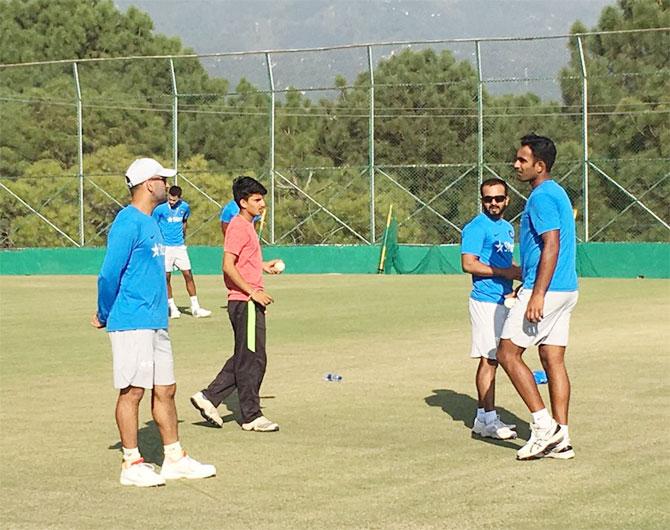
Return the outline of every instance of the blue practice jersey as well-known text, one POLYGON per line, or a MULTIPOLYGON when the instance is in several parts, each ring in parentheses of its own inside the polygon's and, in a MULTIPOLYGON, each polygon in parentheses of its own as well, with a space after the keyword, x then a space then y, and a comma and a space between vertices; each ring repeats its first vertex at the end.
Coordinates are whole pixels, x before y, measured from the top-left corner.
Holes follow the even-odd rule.
POLYGON ((568 196, 564 189, 553 180, 547 180, 533 190, 528 200, 521 218, 520 233, 520 248, 523 284, 525 289, 532 289, 535 283, 543 243, 541 235, 549 231, 560 230, 559 239, 560 247, 556 267, 548 289, 550 291, 575 291, 578 287, 576 269, 576 232, 572 206, 568 196))
POLYGON ((107 331, 117 331, 143 329, 168 329, 168 313, 164 250, 161 233, 155 220, 131 205, 119 212, 110 228, 106 253, 98 279, 98 309, 97 314, 99 321, 107 327, 107 331))
POLYGON ((180 200, 172 207, 166 202, 159 205, 154 209, 152 215, 158 223, 165 245, 170 246, 179 246, 185 243, 184 237, 183 224, 190 216, 190 207, 187 202, 180 200))
MULTIPOLYGON (((481 263, 498 268, 507 268, 512 267, 514 246, 514 230, 511 224, 503 219, 494 220, 484 213, 480 213, 464 227, 462 232, 461 253, 476 255, 481 263)), ((505 295, 512 291, 512 281, 501 277, 483 277, 472 275, 473 288, 470 295, 473 300, 503 304, 505 295)))
MULTIPOLYGON (((220 222, 224 222, 229 224, 233 218, 240 213, 240 209, 234 199, 225 204, 222 209, 219 218, 220 222)), ((258 215, 253 218, 254 223, 259 222, 262 216, 258 215)))
POLYGON ((222 209, 220 215, 220 222, 230 223, 233 217, 239 214, 240 209, 235 200, 230 200, 222 209))

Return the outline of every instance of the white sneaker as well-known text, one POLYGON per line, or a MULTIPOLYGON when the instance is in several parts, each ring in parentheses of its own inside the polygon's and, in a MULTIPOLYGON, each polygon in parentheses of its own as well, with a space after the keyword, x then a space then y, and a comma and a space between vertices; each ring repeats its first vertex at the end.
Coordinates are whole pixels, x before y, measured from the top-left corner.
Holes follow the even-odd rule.
POLYGON ((517 453, 517 460, 526 460, 543 457, 561 443, 564 437, 563 429, 552 419, 549 429, 541 429, 537 424, 531 423, 531 435, 528 441, 517 453))
POLYGON ((170 480, 183 478, 190 479, 198 479, 211 477, 216 475, 216 468, 212 465, 200 463, 184 453, 184 456, 176 462, 172 462, 165 458, 160 474, 162 478, 170 480))
POLYGON ((191 397, 190 400, 192 404, 200 413, 203 418, 209 423, 220 428, 223 426, 223 420, 220 416, 216 408, 203 394, 202 392, 198 392, 191 397))
POLYGON ((479 435, 482 435, 484 431, 486 425, 484 421, 480 420, 476 417, 473 423, 472 433, 479 435))
POLYGON ((472 433, 485 437, 504 440, 509 439, 514 439, 517 437, 517 433, 513 429, 517 426, 513 424, 506 424, 500 420, 497 415, 496 418, 493 422, 487 424, 477 419, 476 418, 473 426, 472 433))
POLYGON ((119 482, 123 485, 130 485, 140 487, 152 487, 165 485, 165 480, 162 476, 155 472, 153 464, 144 463, 143 458, 132 464, 125 462, 122 465, 122 469, 119 482))
POLYGON ((170 308, 170 312, 169 317, 171 319, 177 319, 181 317, 181 313, 178 308, 174 307, 175 308, 170 308))
POLYGON ((197 318, 204 318, 208 317, 213 313, 209 310, 207 310, 203 308, 199 308, 195 309, 192 309, 192 315, 197 318))
POLYGON ((569 439, 563 439, 560 443, 553 448, 550 452, 545 455, 547 458, 562 459, 566 460, 571 459, 575 457, 575 452, 573 448, 569 439))
POLYGON ((266 432, 274 432, 279 430, 279 425, 272 422, 263 416, 261 416, 250 422, 242 424, 242 429, 247 431, 266 432))

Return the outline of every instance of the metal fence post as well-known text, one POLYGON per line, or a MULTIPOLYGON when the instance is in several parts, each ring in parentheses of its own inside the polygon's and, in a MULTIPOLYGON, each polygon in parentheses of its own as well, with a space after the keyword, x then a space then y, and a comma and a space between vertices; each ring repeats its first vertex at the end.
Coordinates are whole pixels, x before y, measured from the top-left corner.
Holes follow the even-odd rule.
POLYGON ((78 169, 79 191, 79 232, 80 240, 79 242, 81 246, 85 246, 84 219, 84 181, 83 158, 83 120, 82 101, 79 77, 77 63, 73 63, 73 72, 76 90, 77 125, 78 133, 78 169))
MULTIPOLYGON (((478 148, 477 162, 478 170, 478 184, 477 193, 479 193, 479 188, 483 180, 484 158, 483 113, 483 86, 481 60, 480 41, 475 41, 476 64, 478 81, 477 100, 478 126, 477 144, 478 148)), ((478 196, 475 199, 478 206, 478 211, 482 212, 482 206, 478 196)))
POLYGON ((582 184, 583 206, 584 238, 585 243, 589 241, 589 162, 588 139, 588 83, 585 58, 581 36, 577 38, 581 67, 582 93, 582 165, 583 179, 582 184))
POLYGON ((265 53, 270 89, 271 93, 270 106, 269 133, 269 162, 270 184, 271 191, 270 192, 272 206, 270 213, 270 243, 275 244, 275 206, 276 202, 275 193, 275 88, 271 61, 271 57, 269 53, 265 53))
POLYGON ((374 88, 374 73, 373 66, 372 47, 368 46, 367 50, 368 54, 368 62, 370 83, 369 94, 369 105, 368 150, 368 162, 370 186, 370 240, 371 244, 375 243, 376 232, 375 225, 375 152, 374 119, 375 115, 374 110, 374 103, 375 99, 374 88))
MULTIPOLYGON (((173 93, 173 110, 172 114, 173 128, 173 168, 178 170, 178 96, 175 71, 173 60, 171 57, 169 60, 173 93)), ((178 172, 174 178, 175 186, 178 182, 178 172)))

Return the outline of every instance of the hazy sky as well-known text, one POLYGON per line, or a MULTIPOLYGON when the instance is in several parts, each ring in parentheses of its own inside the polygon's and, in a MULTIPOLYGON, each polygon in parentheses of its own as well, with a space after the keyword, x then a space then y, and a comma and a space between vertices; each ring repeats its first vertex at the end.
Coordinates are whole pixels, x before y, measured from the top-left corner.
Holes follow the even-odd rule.
MULTIPOLYGON (((589 28, 594 27, 604 6, 614 4, 613 0, 263 0, 114 0, 117 7, 124 11, 132 5, 148 13, 154 22, 155 30, 169 36, 179 36, 184 45, 200 53, 309 48, 349 44, 486 37, 568 35, 574 22, 579 19, 589 28)), ((482 44, 482 63, 485 78, 553 77, 568 62, 567 39, 534 43, 482 44)), ((330 85, 338 73, 351 81, 368 67, 365 48, 355 52, 333 52, 316 54, 274 55, 276 86, 281 88, 289 85, 303 88, 330 85)), ((234 86, 242 76, 258 86, 264 86, 268 81, 261 55, 240 58, 202 59, 202 64, 211 74, 229 79, 234 86)), ((475 61, 473 44, 448 45, 457 59, 475 61)), ((532 88, 542 96, 555 97, 560 93, 556 82, 547 82, 532 88)), ((498 92, 526 90, 530 87, 497 84, 489 88, 498 92)), ((389 48, 375 48, 374 60, 399 52, 389 48)))
POLYGON ((573 22, 579 19, 589 27, 594 26, 604 5, 615 4, 614 0, 292 0, 115 0, 115 4, 124 11, 131 4, 149 13, 158 32, 181 37, 184 44, 200 52, 229 51, 317 46, 398 40, 504 36, 521 36, 568 33, 573 22))

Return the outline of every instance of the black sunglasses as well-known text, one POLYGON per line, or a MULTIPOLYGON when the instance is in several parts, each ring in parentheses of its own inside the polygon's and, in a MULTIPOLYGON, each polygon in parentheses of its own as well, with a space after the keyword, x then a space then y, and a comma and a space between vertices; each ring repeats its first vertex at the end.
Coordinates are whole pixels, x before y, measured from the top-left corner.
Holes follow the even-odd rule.
POLYGON ((495 201, 497 203, 501 203, 505 201, 507 197, 506 195, 501 195, 491 196, 487 195, 482 197, 483 202, 486 203, 490 203, 495 201))

